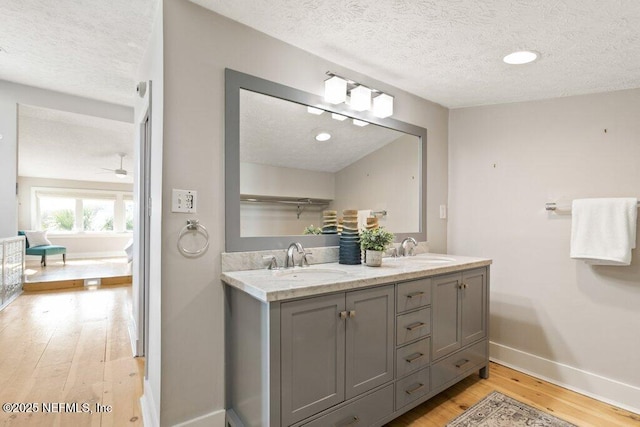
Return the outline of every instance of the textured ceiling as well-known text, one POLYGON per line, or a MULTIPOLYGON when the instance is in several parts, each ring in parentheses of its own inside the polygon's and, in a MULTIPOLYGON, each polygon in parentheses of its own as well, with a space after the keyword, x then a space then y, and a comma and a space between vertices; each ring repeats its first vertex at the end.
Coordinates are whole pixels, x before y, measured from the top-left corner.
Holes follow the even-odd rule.
POLYGON ((336 172, 404 135, 400 132, 372 124, 362 127, 354 125, 351 120, 338 121, 332 118, 329 111, 319 115, 309 114, 306 106, 241 89, 240 94, 240 161, 246 162, 317 171, 336 172), (318 142, 314 137, 321 132, 328 132, 332 137, 328 141, 318 142))
POLYGON ((541 99, 640 87, 640 1, 633 0, 391 0, 193 0, 191 1, 324 58, 448 107, 458 107, 541 99), (531 65, 509 66, 500 60, 506 54, 519 49, 531 49, 541 53, 541 59, 531 65))
POLYGON ((20 105, 18 117, 19 123, 19 145, 18 176, 87 181, 133 183, 133 154, 134 124, 31 106, 20 105), (117 178, 114 172, 105 171, 101 168, 116 169, 120 166, 119 152, 126 153, 122 167, 129 173, 125 179, 117 178))
POLYGON ((158 0, 1 0, 0 5, 0 79, 124 105, 133 105, 136 84, 135 77, 149 39, 158 0))

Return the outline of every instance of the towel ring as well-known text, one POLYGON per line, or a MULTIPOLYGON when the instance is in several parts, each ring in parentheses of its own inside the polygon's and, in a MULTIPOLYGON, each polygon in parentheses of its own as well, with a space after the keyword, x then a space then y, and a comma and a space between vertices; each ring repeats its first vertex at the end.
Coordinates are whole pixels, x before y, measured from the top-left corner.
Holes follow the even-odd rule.
POLYGON ((187 220, 187 225, 184 226, 179 233, 178 237, 177 246, 179 250, 183 255, 193 257, 199 256, 207 250, 209 245, 209 235, 207 229, 203 225, 199 224, 199 220, 195 219, 187 220), (188 250, 182 246, 181 239, 185 236, 188 231, 194 231, 201 234, 205 237, 205 244, 200 249, 192 251, 188 250))

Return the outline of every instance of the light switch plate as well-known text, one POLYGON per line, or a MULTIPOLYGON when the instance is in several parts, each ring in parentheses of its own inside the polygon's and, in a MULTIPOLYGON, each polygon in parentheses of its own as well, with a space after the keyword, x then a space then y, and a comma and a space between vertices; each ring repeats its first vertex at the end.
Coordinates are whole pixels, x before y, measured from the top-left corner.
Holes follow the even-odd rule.
POLYGON ((172 212, 183 213, 196 213, 197 203, 197 191, 188 190, 172 189, 172 212))
POLYGON ((445 205, 440 205, 440 219, 446 219, 447 217, 447 206, 445 205))

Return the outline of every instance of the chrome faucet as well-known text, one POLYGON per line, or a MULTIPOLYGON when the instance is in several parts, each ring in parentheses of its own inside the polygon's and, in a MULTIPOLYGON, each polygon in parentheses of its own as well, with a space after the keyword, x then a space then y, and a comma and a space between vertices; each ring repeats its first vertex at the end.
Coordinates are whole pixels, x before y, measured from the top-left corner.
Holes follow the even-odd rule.
POLYGON ((304 249, 301 243, 297 242, 292 242, 287 249, 287 253, 285 261, 285 268, 293 267, 295 266, 294 259, 294 249, 296 249, 299 255, 300 254, 304 256, 301 260, 301 265, 302 267, 303 260, 306 259, 306 254, 304 249))
POLYGON ((402 240, 402 241, 399 248, 399 254, 402 256, 413 256, 414 254, 414 249, 418 244, 416 240, 412 237, 407 237, 402 240), (407 249, 408 244, 412 245, 408 248, 407 249))

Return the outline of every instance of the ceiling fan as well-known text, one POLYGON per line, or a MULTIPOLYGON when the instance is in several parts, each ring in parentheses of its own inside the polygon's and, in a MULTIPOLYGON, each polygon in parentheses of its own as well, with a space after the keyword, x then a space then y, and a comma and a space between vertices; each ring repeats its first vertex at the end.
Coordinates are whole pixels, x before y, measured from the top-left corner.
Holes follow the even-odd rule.
POLYGON ((118 156, 120 156, 120 167, 117 169, 101 168, 101 169, 113 172, 114 172, 117 178, 123 179, 127 177, 128 172, 124 169, 123 168, 123 159, 126 155, 126 153, 118 153, 118 156))

